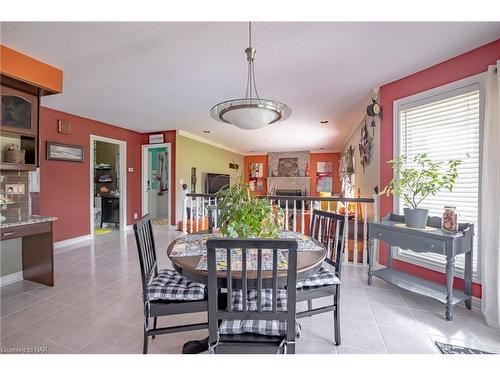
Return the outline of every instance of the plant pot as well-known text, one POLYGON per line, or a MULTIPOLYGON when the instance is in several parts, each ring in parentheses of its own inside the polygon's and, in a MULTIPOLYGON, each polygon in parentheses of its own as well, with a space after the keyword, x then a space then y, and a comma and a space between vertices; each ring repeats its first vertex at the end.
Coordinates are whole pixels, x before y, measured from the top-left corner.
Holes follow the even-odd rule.
POLYGON ((428 213, 428 209, 416 209, 404 208, 404 213, 406 226, 410 228, 423 229, 425 228, 427 221, 428 213))

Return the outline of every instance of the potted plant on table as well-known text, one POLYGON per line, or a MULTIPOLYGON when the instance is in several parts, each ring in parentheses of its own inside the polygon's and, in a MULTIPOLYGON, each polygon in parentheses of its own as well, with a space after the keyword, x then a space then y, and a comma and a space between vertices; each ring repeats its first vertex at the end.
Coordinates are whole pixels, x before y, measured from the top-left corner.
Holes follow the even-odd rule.
POLYGON ((279 237, 281 228, 280 224, 283 216, 281 208, 274 206, 268 199, 255 197, 250 192, 250 187, 240 179, 240 182, 228 188, 217 193, 218 199, 218 219, 221 233, 226 237, 237 238, 275 238, 279 237))
POLYGON ((458 160, 449 160, 446 168, 443 162, 433 162, 425 152, 414 156, 409 162, 408 158, 404 155, 388 162, 392 167, 395 173, 395 176, 380 194, 395 195, 403 199, 407 207, 404 210, 405 222, 407 227, 416 228, 420 229, 425 228, 429 210, 417 207, 429 196, 434 195, 442 189, 446 189, 452 191, 456 180, 458 176, 458 167, 462 161, 458 160))

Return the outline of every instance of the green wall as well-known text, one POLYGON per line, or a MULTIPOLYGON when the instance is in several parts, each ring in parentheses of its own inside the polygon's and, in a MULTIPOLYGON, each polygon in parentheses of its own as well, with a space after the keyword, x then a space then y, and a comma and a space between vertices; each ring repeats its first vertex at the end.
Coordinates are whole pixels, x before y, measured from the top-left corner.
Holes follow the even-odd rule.
POLYGON ((177 222, 182 219, 182 187, 180 183, 181 178, 188 187, 189 193, 191 188, 190 182, 191 180, 191 168, 195 167, 197 176, 196 193, 204 193, 205 173, 214 173, 229 174, 231 177, 231 183, 234 183, 239 175, 243 174, 244 156, 178 134, 176 137, 176 189, 176 210, 177 222), (234 163, 239 165, 239 170, 229 169, 229 163, 234 163))

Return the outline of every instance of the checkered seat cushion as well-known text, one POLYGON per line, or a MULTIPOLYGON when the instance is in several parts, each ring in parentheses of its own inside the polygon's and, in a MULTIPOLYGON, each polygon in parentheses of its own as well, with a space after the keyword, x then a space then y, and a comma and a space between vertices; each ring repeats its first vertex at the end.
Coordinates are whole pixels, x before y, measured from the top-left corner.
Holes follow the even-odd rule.
MULTIPOLYGON (((248 333, 258 334, 270 336, 286 336, 286 323, 278 320, 267 321, 265 320, 222 320, 219 330, 219 334, 224 334, 228 335, 248 333)), ((261 296, 261 307, 262 311, 272 311, 272 289, 263 289, 261 296)), ((241 290, 233 290, 231 295, 232 307, 234 311, 243 311, 243 294, 241 290)), ((287 292, 283 289, 277 289, 277 311, 287 311, 287 292)), ((254 289, 248 290, 247 305, 248 311, 257 311, 257 300, 258 292, 254 289)), ((296 327, 297 337, 300 333, 300 327, 297 322, 296 327)))
POLYGON ((340 284, 340 281, 334 272, 330 271, 323 267, 318 271, 318 272, 307 279, 297 282, 297 289, 305 287, 313 287, 331 285, 335 285, 340 284))
POLYGON ((163 269, 152 279, 148 286, 148 301, 160 300, 179 301, 190 301, 203 300, 205 297, 205 285, 191 280, 182 276, 174 270, 163 269))

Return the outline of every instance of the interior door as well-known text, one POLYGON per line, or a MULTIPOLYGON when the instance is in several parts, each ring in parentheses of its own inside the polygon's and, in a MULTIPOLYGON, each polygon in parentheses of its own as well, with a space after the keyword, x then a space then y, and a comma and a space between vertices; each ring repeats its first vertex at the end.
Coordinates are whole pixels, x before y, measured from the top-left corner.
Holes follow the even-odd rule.
POLYGON ((168 224, 169 214, 168 216, 169 206, 169 162, 170 160, 167 147, 163 146, 159 147, 149 148, 147 154, 147 177, 146 186, 147 208, 147 213, 149 213, 155 224, 164 225, 168 224))

